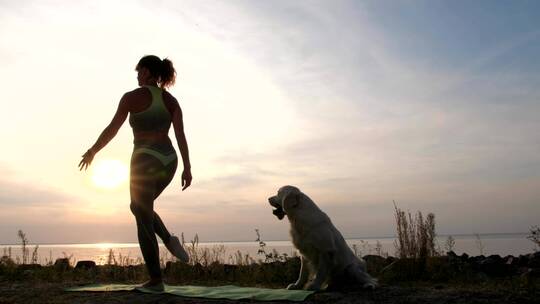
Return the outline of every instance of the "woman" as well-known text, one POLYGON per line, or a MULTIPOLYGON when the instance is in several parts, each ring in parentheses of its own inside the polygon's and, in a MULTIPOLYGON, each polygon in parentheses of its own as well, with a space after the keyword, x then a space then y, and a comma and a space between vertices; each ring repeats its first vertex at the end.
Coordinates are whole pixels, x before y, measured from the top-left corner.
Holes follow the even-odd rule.
POLYGON ((172 62, 167 59, 162 60, 156 56, 151 55, 141 58, 136 67, 139 88, 125 94, 121 99, 117 110, 111 122, 103 131, 94 145, 82 156, 83 158, 79 164, 80 170, 85 169, 90 165, 96 153, 104 147, 117 133, 129 113, 129 122, 133 129, 134 139, 134 148, 131 160, 130 171, 130 191, 131 201, 130 208, 136 219, 139 244, 151 279, 140 287, 160 291, 164 289, 159 260, 159 252, 157 240, 155 234, 159 235, 168 250, 181 261, 188 262, 189 258, 177 237, 170 234, 157 213, 153 209, 154 201, 171 181, 175 173, 177 165, 177 156, 168 135, 169 128, 172 123, 183 162, 182 185, 182 191, 189 187, 192 180, 187 142, 183 128, 182 111, 177 101, 166 89, 174 84, 176 75, 172 62))

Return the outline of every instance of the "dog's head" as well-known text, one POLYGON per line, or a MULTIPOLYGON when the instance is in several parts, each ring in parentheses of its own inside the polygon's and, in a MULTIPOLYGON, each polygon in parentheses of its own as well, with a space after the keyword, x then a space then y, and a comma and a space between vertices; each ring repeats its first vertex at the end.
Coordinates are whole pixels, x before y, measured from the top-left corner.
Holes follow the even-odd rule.
POLYGON ((274 207, 273 213, 278 219, 282 220, 286 214, 290 212, 298 205, 299 201, 300 190, 296 187, 287 185, 280 188, 278 191, 277 195, 273 196, 268 199, 270 204, 270 205, 274 207))

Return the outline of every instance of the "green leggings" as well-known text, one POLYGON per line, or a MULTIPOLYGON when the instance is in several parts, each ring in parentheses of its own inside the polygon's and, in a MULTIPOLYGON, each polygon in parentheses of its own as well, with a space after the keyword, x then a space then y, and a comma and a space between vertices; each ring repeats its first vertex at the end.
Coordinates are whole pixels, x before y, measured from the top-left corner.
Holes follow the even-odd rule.
POLYGON ((176 158, 165 165, 164 163, 154 156, 147 153, 134 153, 132 156, 130 170, 130 191, 131 201, 130 208, 136 219, 138 239, 141 251, 147 268, 151 278, 161 278, 161 272, 159 258, 159 252, 156 234, 161 238, 164 243, 169 242, 170 234, 160 217, 154 210, 153 206, 155 200, 172 180, 176 170, 178 162, 176 158))

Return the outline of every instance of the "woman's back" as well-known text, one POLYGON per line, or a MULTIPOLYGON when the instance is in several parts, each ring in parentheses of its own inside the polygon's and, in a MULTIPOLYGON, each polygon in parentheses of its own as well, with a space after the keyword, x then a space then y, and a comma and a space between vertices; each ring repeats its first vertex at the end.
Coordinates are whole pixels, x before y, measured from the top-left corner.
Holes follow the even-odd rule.
POLYGON ((134 133, 155 131, 160 132, 167 132, 170 127, 173 109, 171 102, 172 101, 166 102, 164 97, 170 97, 170 95, 158 87, 150 86, 144 86, 133 91, 132 98, 129 99, 130 116, 129 122, 133 129, 134 133))

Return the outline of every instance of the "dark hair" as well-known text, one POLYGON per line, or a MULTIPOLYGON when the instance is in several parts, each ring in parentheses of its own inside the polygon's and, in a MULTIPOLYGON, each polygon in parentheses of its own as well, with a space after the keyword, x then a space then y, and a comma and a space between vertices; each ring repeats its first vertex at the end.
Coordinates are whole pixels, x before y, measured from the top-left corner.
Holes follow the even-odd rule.
POLYGON ((175 82, 176 74, 172 61, 166 58, 162 60, 158 57, 154 55, 146 55, 140 59, 136 67, 137 71, 140 68, 147 68, 152 76, 156 78, 159 85, 162 89, 172 86, 175 82))

